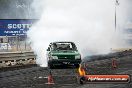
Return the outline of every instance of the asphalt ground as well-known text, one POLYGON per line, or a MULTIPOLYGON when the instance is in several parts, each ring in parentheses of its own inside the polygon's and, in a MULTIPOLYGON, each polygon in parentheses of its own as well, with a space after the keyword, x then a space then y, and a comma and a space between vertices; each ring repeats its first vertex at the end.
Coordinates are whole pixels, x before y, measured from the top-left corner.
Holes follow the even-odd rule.
MULTIPOLYGON (((47 79, 50 70, 47 68, 45 68, 37 66, 24 66, 26 67, 11 68, 10 69, 8 68, 0 69, 0 88, 132 88, 132 82, 123 84, 118 83, 95 83, 87 83, 82 85, 78 83, 77 74, 78 76, 78 69, 72 68, 71 67, 65 68, 61 68, 51 69, 51 72, 53 76, 54 82, 54 84, 52 85, 45 84, 48 82, 47 79)), ((123 60, 118 61, 117 67, 116 69, 112 69, 111 64, 111 62, 107 62, 97 61, 98 64, 97 64, 86 62, 87 66, 86 67, 87 74, 128 74, 132 75, 132 60, 131 56, 127 57, 123 57, 122 56, 123 60)))
POLYGON ((8 71, 2 72, 0 74, 0 88, 65 88, 65 86, 69 88, 71 87, 74 88, 78 86, 77 84, 76 86, 77 82, 77 78, 75 74, 76 69, 70 69, 72 68, 66 69, 53 69, 52 72, 53 77, 55 84, 53 85, 49 85, 45 84, 49 81, 47 81, 47 77, 49 74, 49 70, 48 68, 36 67, 32 67, 28 68, 22 69, 12 71, 8 71))

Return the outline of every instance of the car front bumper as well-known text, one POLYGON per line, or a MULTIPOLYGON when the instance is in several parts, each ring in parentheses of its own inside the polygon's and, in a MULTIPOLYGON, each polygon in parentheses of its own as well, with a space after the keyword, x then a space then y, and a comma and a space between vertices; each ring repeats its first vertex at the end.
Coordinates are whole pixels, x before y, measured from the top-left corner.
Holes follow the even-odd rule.
POLYGON ((57 65, 66 65, 64 64, 69 65, 74 65, 82 63, 81 62, 81 60, 73 60, 61 59, 62 60, 58 59, 54 60, 53 58, 53 60, 49 60, 48 63, 48 64, 57 65))

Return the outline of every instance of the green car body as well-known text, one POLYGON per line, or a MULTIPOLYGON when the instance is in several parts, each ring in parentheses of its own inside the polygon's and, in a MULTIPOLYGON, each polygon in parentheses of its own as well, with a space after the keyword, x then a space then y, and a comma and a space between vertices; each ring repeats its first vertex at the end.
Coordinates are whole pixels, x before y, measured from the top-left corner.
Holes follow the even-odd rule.
POLYGON ((70 65, 78 67, 81 61, 81 56, 77 49, 76 45, 72 42, 54 42, 50 43, 50 44, 47 50, 47 55, 48 67, 51 68, 52 68, 59 65, 70 65))

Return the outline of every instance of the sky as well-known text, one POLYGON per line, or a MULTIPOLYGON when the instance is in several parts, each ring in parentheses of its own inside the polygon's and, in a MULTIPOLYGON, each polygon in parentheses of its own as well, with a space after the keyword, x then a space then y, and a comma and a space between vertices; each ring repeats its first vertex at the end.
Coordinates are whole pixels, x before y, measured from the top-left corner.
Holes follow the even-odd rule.
MULTIPOLYGON (((32 7, 32 2, 35 0, 0 0, 0 10, 1 14, 0 15, 0 19, 29 19, 27 18, 35 19, 39 19, 41 14, 38 15, 37 12, 34 11, 35 7, 32 7), (28 7, 29 9, 26 8, 28 7)), ((131 11, 132 5, 132 0, 119 0, 119 3, 122 4, 121 2, 124 1, 126 1, 124 2, 128 4, 123 8, 125 9, 129 10, 125 13, 129 14, 127 15, 128 21, 132 21, 132 9, 131 11)), ((114 1, 116 0, 112 0, 110 1, 114 1)), ((43 1, 41 0, 39 0, 41 1, 43 1)), ((46 0, 43 0, 44 1, 46 0)))

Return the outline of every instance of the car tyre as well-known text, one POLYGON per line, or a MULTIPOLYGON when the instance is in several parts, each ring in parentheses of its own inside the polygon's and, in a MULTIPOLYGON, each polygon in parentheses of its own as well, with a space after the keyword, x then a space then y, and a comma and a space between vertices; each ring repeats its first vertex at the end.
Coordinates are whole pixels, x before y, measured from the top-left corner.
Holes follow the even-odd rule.
POLYGON ((79 64, 75 64, 75 66, 74 64, 75 68, 79 68, 79 64))
POLYGON ((55 68, 54 67, 54 65, 52 64, 48 64, 48 67, 51 69, 55 68))

